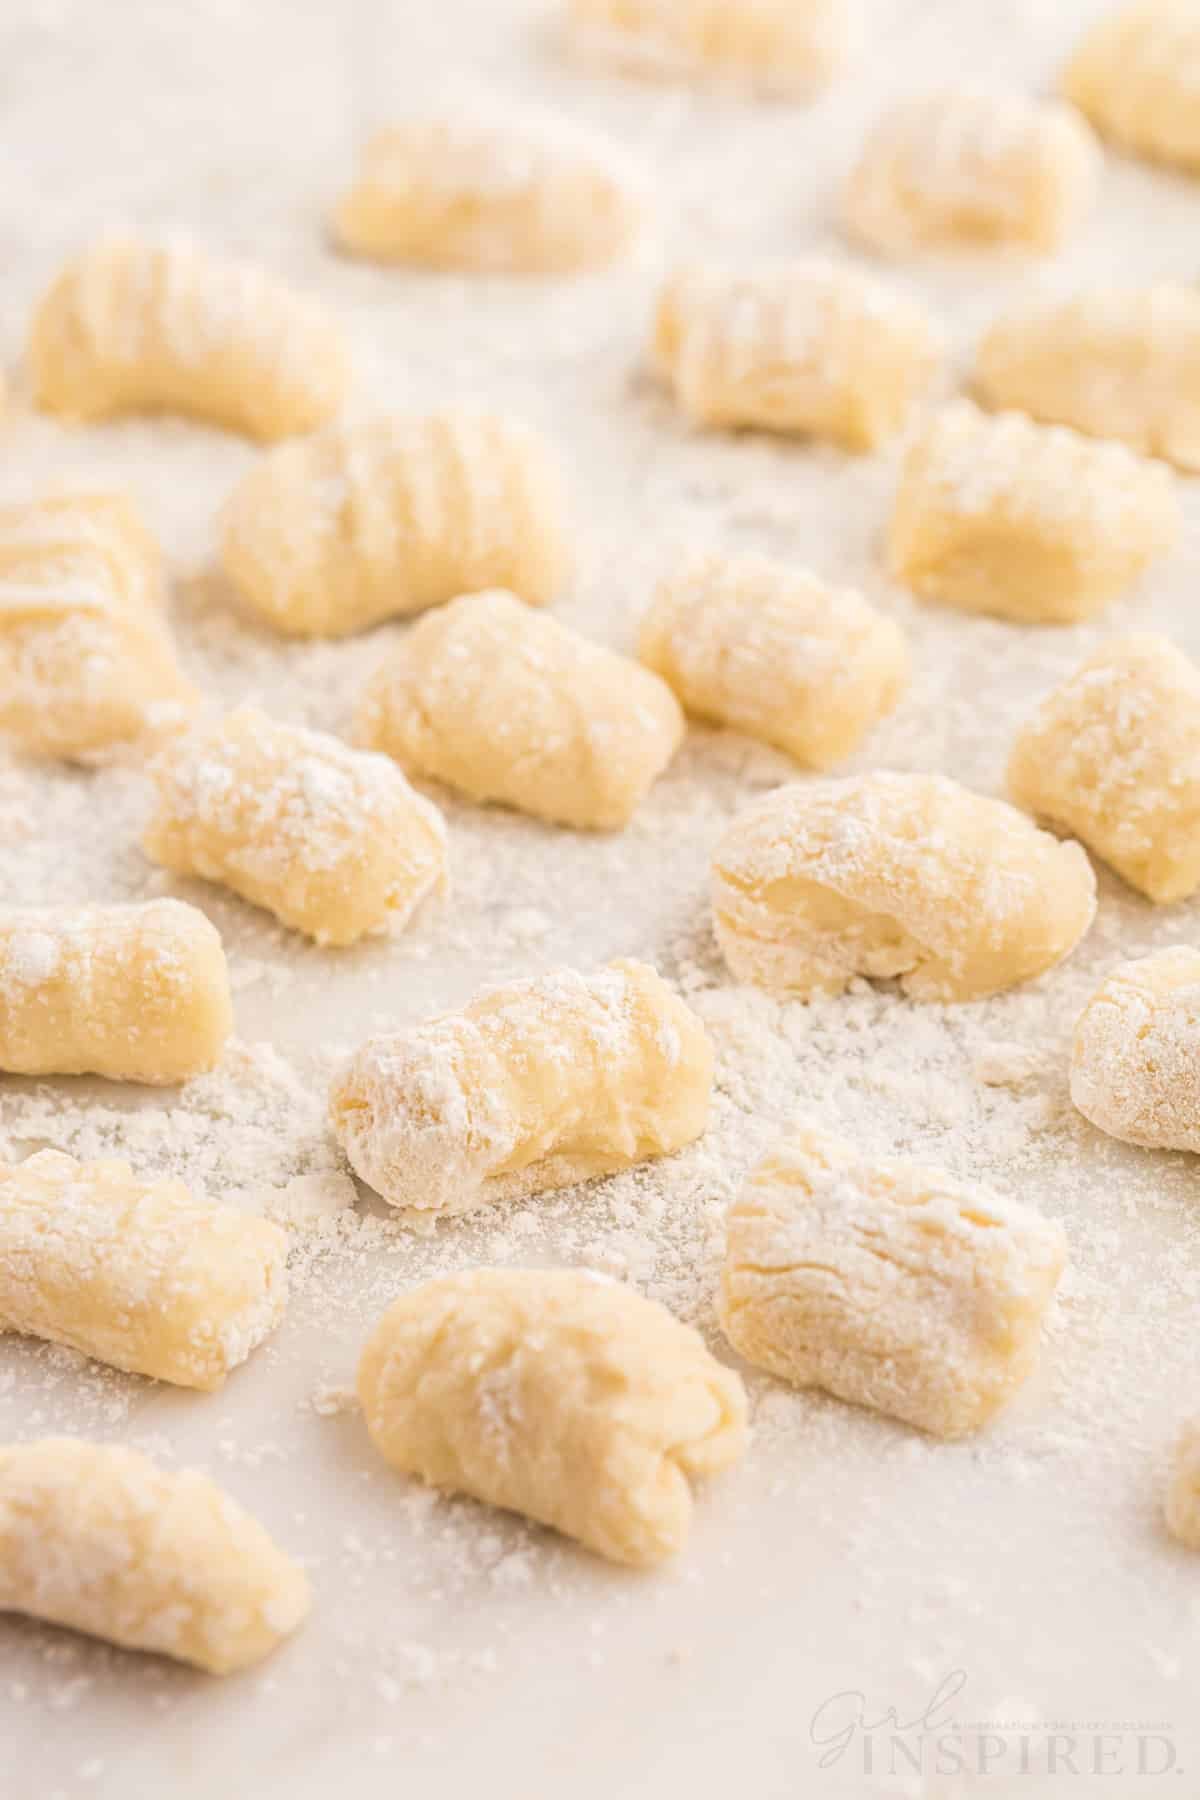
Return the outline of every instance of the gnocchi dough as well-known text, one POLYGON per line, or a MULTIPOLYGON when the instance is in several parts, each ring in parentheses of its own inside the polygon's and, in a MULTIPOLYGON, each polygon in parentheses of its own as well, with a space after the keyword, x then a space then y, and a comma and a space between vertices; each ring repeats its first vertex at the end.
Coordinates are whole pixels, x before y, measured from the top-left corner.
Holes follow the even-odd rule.
POLYGON ((272 720, 254 707, 246 706, 173 742, 152 767, 159 802, 144 839, 147 855, 173 872, 216 880, 322 944, 345 945, 406 922, 423 899, 446 881, 446 832, 439 812, 413 790, 389 759, 350 749, 332 736, 272 720))
POLYGON ((689 1479, 714 1474, 738 1460, 747 1443, 746 1400, 740 1378, 710 1355, 698 1333, 631 1289, 581 1270, 483 1268, 432 1281, 403 1295, 378 1323, 360 1359, 358 1390, 370 1436, 388 1463, 433 1485, 524 1514, 569 1536, 615 1562, 650 1567, 684 1548, 694 1507, 689 1479))
POLYGON ((1037 298, 1018 307, 995 323, 980 345, 975 387, 988 406, 1016 408, 1042 420, 1067 425, 1095 436, 1121 440, 1142 454, 1161 457, 1188 471, 1200 471, 1200 292, 1182 286, 1163 283, 1144 289, 1103 288, 1065 299, 1037 298))
POLYGON ((1043 1319, 1067 1258, 1062 1228, 1028 1208, 914 1163, 869 1159, 852 1145, 817 1130, 800 1130, 758 1165, 730 1211, 720 1304, 721 1324, 731 1344, 747 1360, 800 1387, 821 1389, 849 1402, 880 1411, 944 1439, 980 1429, 1015 1394, 1035 1365, 1043 1319))
POLYGON ((234 1024, 228 972, 219 933, 199 910, 177 900, 165 899, 142 903, 92 907, 0 908, 0 1070, 21 1075, 91 1074, 154 1085, 173 1085, 214 1068, 234 1024))
POLYGON ((304 1571, 275 1545, 261 1525, 200 1471, 166 1472, 134 1450, 60 1436, 0 1448, 0 1608, 100 1637, 125 1648, 164 1654, 215 1674, 230 1674, 260 1661, 304 1621, 312 1604, 304 1571))
POLYGON ((480 991, 464 1011, 367 1040, 341 1072, 331 1092, 331 1123, 357 1175, 416 1221, 583 1182, 680 1149, 704 1134, 714 1068, 712 1047, 699 1020, 648 965, 622 959, 587 977, 568 968, 480 991))
POLYGON ((895 254, 926 245, 1012 242, 1041 251, 1054 251, 1069 234, 1090 203, 1097 184, 1100 158, 1092 133, 1070 106, 1032 101, 1020 95, 962 87, 906 98, 891 109, 870 134, 844 198, 844 219, 851 235, 877 250, 895 254))
POLYGON ((155 243, 120 237, 99 242, 67 264, 37 308, 31 329, 29 357, 36 403, 45 410, 88 422, 131 413, 181 413, 269 442, 311 430, 338 410, 348 383, 348 361, 340 334, 324 312, 255 267, 217 258, 180 238, 155 243))
POLYGON ((943 776, 884 772, 782 787, 750 805, 735 821, 716 850, 711 884, 717 941, 737 979, 807 997, 840 993, 854 978, 897 979, 911 999, 964 1002, 993 995, 1043 972, 1067 956, 1090 927, 1095 911, 1095 880, 1081 846, 1061 843, 1003 802, 976 794, 943 776))
POLYGON ((386 417, 329 429, 302 443, 281 447, 258 462, 230 497, 223 520, 224 568, 251 608, 268 624, 289 635, 339 636, 366 629, 386 619, 416 613, 465 593, 495 587, 509 589, 531 604, 545 605, 565 583, 570 571, 563 484, 550 452, 529 429, 509 420, 466 412, 417 417, 386 417))
POLYGON ((1019 805, 1077 837, 1132 885, 1158 903, 1184 899, 1200 888, 1200 669, 1168 640, 1155 634, 1135 633, 1109 640, 1044 700, 1017 738, 1009 764, 1009 787, 1019 805))
POLYGON ((1065 428, 1041 426, 1014 412, 991 418, 964 401, 942 411, 922 428, 908 451, 890 528, 890 572, 925 597, 962 609, 1026 622, 1065 623, 1086 619, 1131 584, 1155 556, 1173 547, 1182 521, 1170 474, 1160 465, 1140 460, 1119 444, 1100 444, 1065 428))
POLYGON ((0 507, 0 729, 28 754, 92 762, 121 747, 180 727, 196 704, 196 691, 179 670, 171 637, 162 616, 163 586, 159 551, 130 501, 118 493, 51 494, 29 504, 0 507))
POLYGON ((1064 92, 1088 117, 1105 138, 1137 155, 1200 174, 1200 16, 1194 0, 1136 0, 1109 13, 1087 34, 1069 64, 1063 79, 1064 92))
POLYGON ((707 553, 690 556, 660 583, 639 635, 639 658, 668 683, 689 713, 734 728, 781 749, 809 767, 822 768, 851 753, 874 724, 893 708, 910 674, 907 644, 900 628, 869 605, 855 590, 834 588, 811 574, 751 553, 734 556, 707 553))
POLYGON ((500 802, 544 819, 589 830, 622 827, 680 745, 686 726, 673 693, 659 677, 531 609, 507 592, 463 596, 417 623, 378 672, 360 706, 356 729, 359 740, 396 758, 410 773, 437 779, 482 802, 500 802))
POLYGON ((1200 1152, 1200 951, 1179 944, 1116 967, 1089 1001, 1075 1027, 1069 1087, 1074 1105, 1089 1121, 1114 1138, 1147 1147, 1200 1152))
POLYGON ((848 269, 813 257, 733 271, 711 266, 681 270, 667 282, 659 298, 653 357, 686 416, 707 427, 747 427, 828 438, 854 451, 870 450, 899 428, 941 359, 941 343, 936 329, 918 305, 848 269))
POLYGON ((1200 1421, 1193 1421, 1185 1427, 1175 1448, 1173 1464, 1165 1498, 1164 1513, 1168 1531, 1187 1549, 1200 1549, 1200 1421))
POLYGON ((580 47, 651 77, 698 80, 725 77, 777 94, 801 94, 830 80, 860 43, 858 0, 567 0, 572 33, 580 47))
POLYGON ((113 1367, 195 1389, 214 1391, 279 1324, 287 1300, 287 1236, 276 1225, 234 1209, 195 1201, 181 1181, 138 1181, 127 1163, 114 1159, 82 1164, 70 1156, 47 1149, 16 1165, 0 1165, 0 1331, 14 1331, 68 1346, 113 1367))

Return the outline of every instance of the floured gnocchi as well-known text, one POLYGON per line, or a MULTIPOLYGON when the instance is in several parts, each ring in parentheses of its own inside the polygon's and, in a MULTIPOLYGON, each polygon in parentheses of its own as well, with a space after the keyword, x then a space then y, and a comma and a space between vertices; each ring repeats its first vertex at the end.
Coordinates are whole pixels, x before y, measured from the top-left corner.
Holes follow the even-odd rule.
POLYGON ((1194 0, 1135 0, 1103 17, 1084 38, 1065 71, 1063 91, 1088 117, 1105 138, 1139 156, 1200 173, 1200 14, 1194 0))
POLYGON ((1070 1081, 1072 1101, 1082 1114, 1111 1137, 1149 1147, 1200 1152, 1200 951, 1178 944, 1116 967, 1089 1001, 1076 1025, 1071 1058, 1070 1081))
POLYGON ((1165 1497, 1164 1512, 1167 1527, 1180 1544, 1190 1549, 1200 1549, 1200 1419, 1188 1424, 1184 1429, 1175 1448, 1171 1473, 1165 1497))
POLYGON ((580 47, 650 76, 691 79, 727 77, 779 94, 804 92, 831 79, 858 45, 860 36, 858 0, 567 0, 571 28, 580 47))

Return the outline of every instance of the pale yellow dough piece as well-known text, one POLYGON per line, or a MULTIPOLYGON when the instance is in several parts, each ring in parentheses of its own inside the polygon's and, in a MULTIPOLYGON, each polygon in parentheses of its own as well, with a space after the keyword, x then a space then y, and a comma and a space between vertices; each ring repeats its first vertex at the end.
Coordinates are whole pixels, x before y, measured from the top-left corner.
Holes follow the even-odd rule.
POLYGON ((853 451, 871 450, 900 427, 941 360, 941 336, 923 310, 914 302, 852 270, 816 257, 733 269, 710 266, 682 270, 669 279, 660 295, 655 326, 654 359, 686 416, 706 427, 749 427, 830 439, 853 451))
POLYGON ((894 707, 909 678, 909 653, 902 630, 851 589, 833 587, 807 571, 754 554, 701 553, 687 557, 659 586, 640 629, 638 657, 667 682, 689 713, 731 727, 780 748, 807 766, 821 769, 851 753, 874 724, 894 707))
POLYGON ((1081 846, 1060 843, 1006 803, 972 792, 944 776, 884 772, 787 786, 765 795, 738 816, 716 849, 711 884, 717 942, 737 979, 803 996, 840 993, 854 978, 897 979, 912 999, 944 1002, 982 999, 1038 975, 1068 956, 1089 928, 1095 912, 1095 879, 1081 846))
POLYGON ((1019 805, 1057 827, 1072 833, 1130 883, 1158 903, 1184 899, 1200 888, 1200 668, 1163 636, 1141 633, 1110 639, 1046 698, 1016 740, 1008 768, 1009 789, 1019 805))
POLYGON ((348 945, 368 934, 402 928, 425 897, 446 883, 446 831, 439 812, 413 790, 389 758, 354 750, 327 734, 275 721, 254 707, 246 706, 173 742, 151 768, 159 803, 143 840, 147 855, 175 873, 218 881, 323 945, 348 945))
POLYGON ((260 1661, 304 1621, 312 1603, 304 1571, 275 1545, 261 1525, 200 1471, 166 1472, 133 1450, 64 1437, 0 1447, 0 1608, 100 1637, 125 1648, 160 1653, 216 1674, 231 1674, 260 1661))
POLYGON ((907 98, 890 108, 870 134, 844 196, 843 217, 849 234, 879 251, 896 254, 924 246, 1013 243, 1044 252, 1056 249, 1074 228, 1093 199, 1101 162, 1093 134, 1074 110, 1064 104, 1033 101, 1020 94, 973 88, 955 88, 907 98))
POLYGON ((197 692, 181 673, 163 614, 161 554, 130 500, 118 493, 83 492, 48 495, 30 503, 0 507, 0 730, 26 753, 91 762, 128 745, 181 727, 196 704, 197 692))
POLYGON ((1164 1515, 1169 1532, 1186 1548, 1200 1551, 1200 1419, 1185 1426, 1175 1449, 1172 1469, 1164 1501, 1164 1515))
POLYGON ((746 1400, 741 1380, 707 1351, 699 1334, 629 1288, 581 1270, 484 1269, 431 1281, 402 1296, 380 1321, 364 1349, 357 1388, 370 1435, 388 1463, 437 1487, 525 1514, 618 1563, 647 1568, 683 1550, 694 1506, 689 1479, 717 1473, 739 1459, 747 1443, 746 1400))
POLYGON ((819 1388, 849 1402, 888 1414, 941 1438, 955 1438, 978 1429, 1011 1399, 1035 1366, 1043 1318, 1067 1258, 1062 1228, 1030 1209, 914 1163, 869 1158, 850 1144, 819 1131, 801 1129, 756 1167, 730 1212, 720 1303, 721 1324, 730 1342, 747 1360, 800 1387, 819 1388))
POLYGON ((858 47, 861 34, 859 0, 565 0, 573 39, 586 52, 614 61, 645 77, 697 81, 727 79, 779 96, 802 94, 831 80, 858 47))
POLYGON ((226 571, 252 609, 277 630, 290 635, 340 636, 438 605, 460 594, 496 587, 512 590, 530 604, 544 605, 564 586, 571 569, 564 484, 550 451, 531 430, 514 421, 471 412, 450 412, 423 417, 391 416, 330 429, 264 457, 231 494, 223 518, 223 558, 226 571))
POLYGON ((1016 408, 1045 421, 1071 426, 1095 436, 1121 440, 1142 454, 1161 457, 1188 471, 1200 471, 1200 291, 1164 283, 1142 289, 1099 288, 1068 299, 1036 298, 1005 314, 985 335, 978 356, 974 385, 982 399, 993 408, 1016 408))
POLYGON ((280 1323, 287 1298, 287 1235, 275 1225, 239 1210, 196 1201, 180 1181, 138 1181, 126 1161, 106 1160, 83 1164, 62 1153, 47 1149, 14 1166, 0 1165, 0 1331, 18 1332, 68 1346, 113 1367, 195 1389, 214 1391, 280 1323))
POLYGON ((1070 1081, 1072 1101, 1084 1116, 1113 1138, 1148 1147, 1200 1152, 1200 951, 1179 944, 1116 967, 1089 1001, 1076 1024, 1071 1060, 1070 1081))
POLYGON ((1171 549, 1180 534, 1181 514, 1169 470, 1143 460, 1119 444, 1103 444, 1061 427, 1042 426, 1015 412, 992 417, 963 401, 938 413, 921 430, 907 453, 889 532, 889 571, 923 596, 963 610, 1034 623, 1067 623, 1090 617, 1133 582, 1153 558, 1171 549))
POLYGON ((701 1022, 647 964, 620 960, 588 976, 563 968, 534 978, 483 989, 463 1011, 367 1040, 341 1071, 330 1094, 332 1125, 356 1173, 388 1201, 417 1219, 469 1211, 479 1206, 583 1182, 680 1149, 702 1135, 707 1125, 713 1069, 713 1051, 701 1022))
POLYGON ((1084 38, 1063 75, 1063 92, 1085 113, 1104 137, 1134 154, 1200 174, 1200 12, 1194 0, 1135 0, 1103 17, 1084 38))
POLYGON ((200 911, 180 901, 164 899, 142 903, 92 907, 0 908, 0 1070, 22 1075, 91 1074, 154 1085, 172 1085, 214 1068, 234 1024, 228 973, 219 933, 200 911))
POLYGON ((622 827, 678 749, 686 728, 680 707, 666 684, 639 664, 597 645, 505 592, 464 596, 420 621, 396 648, 371 682, 358 712, 358 740, 397 759, 412 774, 437 779, 482 802, 498 802, 551 821, 588 830, 622 827))

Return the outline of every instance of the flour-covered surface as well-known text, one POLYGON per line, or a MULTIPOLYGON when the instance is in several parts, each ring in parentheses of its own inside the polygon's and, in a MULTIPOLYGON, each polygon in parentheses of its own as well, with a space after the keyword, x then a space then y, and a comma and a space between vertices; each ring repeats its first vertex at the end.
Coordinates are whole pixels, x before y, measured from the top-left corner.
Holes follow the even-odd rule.
MULTIPOLYGON (((1113 964, 1200 933, 1200 900, 1157 910, 1102 870, 1099 919, 1076 955, 1031 987, 958 1010, 915 1005, 883 986, 806 1006, 735 988, 716 955, 707 918, 708 854, 737 808, 796 771, 749 740, 698 729, 622 835, 581 835, 431 794, 448 815, 453 891, 393 940, 322 951, 217 887, 169 882, 137 847, 153 797, 136 765, 81 772, 0 766, 0 890, 6 903, 114 902, 174 891, 201 905, 226 937, 239 1033, 220 1070, 181 1091, 6 1082, 0 1103, 6 1150, 124 1155, 140 1175, 180 1174, 199 1192, 294 1219, 293 1298, 282 1328, 216 1396, 185 1395, 22 1341, 0 1353, 0 1441, 74 1430, 207 1469, 312 1574, 314 1617, 271 1663, 223 1684, 15 1619, 0 1623, 4 1788, 66 1797, 490 1794, 921 1796, 1085 1791, 1094 1765, 1136 1771, 1139 1724, 1170 1741, 1188 1792, 1200 1777, 1194 1669, 1200 1630, 1200 1562, 1166 1535, 1161 1503, 1181 1422, 1200 1405, 1200 1168, 1190 1156, 1135 1149, 1103 1137, 1069 1106, 1067 1053, 1076 1014, 1113 964), (1042 1209, 1065 1225, 1073 1252, 1034 1378, 985 1434, 951 1446, 754 1376, 755 1439, 747 1460, 702 1491, 687 1555, 664 1574, 633 1576, 480 1506, 431 1498, 383 1465, 348 1397, 359 1348, 382 1308, 416 1280, 480 1263, 578 1264, 620 1276, 712 1331, 723 1213, 748 1168, 803 1119, 879 1153, 911 1155, 1042 1209), (479 984, 623 955, 653 960, 707 1022, 718 1048, 718 1093, 709 1135, 679 1156, 592 1187, 514 1201, 417 1237, 354 1187, 323 1117, 329 1069, 365 1036, 463 1005, 479 984), (823 1772, 811 1739, 888 1710, 931 1726, 901 1741, 855 1733, 823 1772), (1049 1725, 1070 1739, 1047 1772, 1049 1725), (1018 1775, 1021 1732, 1037 1777, 1018 1775)), ((542 0, 164 6, 10 0, 0 31, 0 120, 11 177, 0 186, 0 340, 16 394, 3 423, 2 500, 74 477, 129 486, 165 543, 183 666, 209 697, 339 732, 403 624, 332 644, 285 642, 243 619, 214 562, 216 509, 256 455, 249 443, 182 422, 132 422, 72 431, 27 411, 18 363, 29 309, 66 256, 103 226, 181 230, 223 252, 261 259, 345 322, 361 404, 516 410, 557 444, 571 477, 579 574, 554 616, 628 651, 657 576, 684 549, 725 547, 793 558, 865 595, 912 634, 914 684, 847 766, 935 771, 998 794, 1012 737, 1037 700, 1112 629, 1157 628, 1199 653, 1200 498, 1181 482, 1188 531, 1133 595, 1084 628, 1026 628, 916 605, 883 575, 880 550, 903 446, 860 459, 823 446, 693 433, 644 367, 658 276, 681 259, 837 251, 838 196, 868 123, 904 92, 971 77, 1043 92, 1081 26, 1103 9, 1091 0, 871 0, 872 32, 856 68, 806 109, 640 83, 565 59, 542 0), (483 80, 608 132, 648 167, 659 190, 659 234, 636 264, 565 283, 433 276, 335 259, 323 231, 363 136, 452 72, 483 80)), ((920 259, 888 271, 942 317, 963 368, 978 330, 1028 286, 1197 277, 1200 185, 1110 157, 1099 203, 1067 254, 1039 266, 1007 253, 920 259)))

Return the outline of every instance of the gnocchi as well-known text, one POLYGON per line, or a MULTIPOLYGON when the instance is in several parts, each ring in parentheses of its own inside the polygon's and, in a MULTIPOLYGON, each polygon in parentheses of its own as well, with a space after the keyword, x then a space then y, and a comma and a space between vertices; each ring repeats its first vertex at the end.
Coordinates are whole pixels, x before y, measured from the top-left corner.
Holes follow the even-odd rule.
POLYGON ((675 1151, 701 1136, 707 1125, 714 1056, 702 1024, 649 966, 624 959, 586 976, 566 968, 479 992, 464 1011, 368 1040, 341 1071, 330 1095, 333 1128, 356 1174, 415 1222, 593 1179, 675 1151))
POLYGON ((584 49, 626 65, 642 75, 696 80, 727 77, 774 94, 801 94, 832 79, 859 44, 860 30, 857 0, 568 0, 571 27, 576 42, 584 49))
POLYGON ((166 899, 133 904, 90 907, 0 908, 0 1070, 20 1075, 91 1074, 154 1085, 172 1085, 214 1068, 233 1024, 229 976, 219 934, 200 911, 179 901, 166 899))
POLYGON ((1027 622, 1066 623, 1088 618, 1135 580, 1151 559, 1173 547, 1182 521, 1170 474, 1162 466, 1140 460, 1119 444, 1099 444, 1068 429, 1038 425, 1015 412, 990 418, 963 401, 936 415, 918 434, 908 451, 889 531, 890 572, 925 597, 964 610, 1027 622))
POLYGON ((800 1387, 822 1389, 843 1400, 884 1413, 944 1439, 980 1429, 1016 1393, 1035 1365, 1043 1319, 1065 1264, 1067 1243, 1060 1227, 1032 1210, 913 1163, 868 1158, 848 1142, 816 1130, 800 1130, 757 1166, 730 1212, 720 1303, 721 1324, 732 1346, 749 1361, 800 1387))
POLYGON ((277 1226, 231 1207, 213 1206, 194 1200, 180 1181, 138 1181, 126 1162, 111 1160, 82 1164, 67 1154, 46 1150, 17 1165, 0 1165, 0 1331, 19 1332, 72 1348, 113 1367, 195 1389, 214 1391, 279 1324, 287 1300, 287 1236, 277 1226))
POLYGON ((684 1548, 694 1504, 688 1479, 715 1474, 737 1460, 747 1443, 746 1399, 740 1378, 710 1355, 699 1335, 660 1306, 625 1287, 582 1270, 480 1269, 434 1280, 402 1296, 381 1319, 361 1355, 357 1387, 370 1436, 388 1464, 435 1486, 519 1512, 560 1531, 616 1563, 650 1567, 684 1548))
POLYGON ((1015 408, 1045 421, 1071 426, 1095 436, 1121 440, 1142 454, 1161 457, 1187 471, 1200 471, 1200 292, 1163 282, 1145 289, 1107 288, 1067 299, 1039 298, 1018 307, 991 326, 980 347, 975 374, 977 391, 988 406, 1015 408))
POLYGON ((537 606, 552 599, 570 573, 563 484, 551 454, 534 433, 509 420, 463 412, 418 418, 386 417, 329 429, 300 444, 283 446, 261 460, 232 494, 222 521, 225 570, 255 614, 287 635, 341 636, 437 605, 464 593, 495 587, 508 589, 537 606))
POLYGON ((1200 16, 1193 0, 1135 0, 1104 17, 1086 36, 1065 70, 1063 90, 1106 138, 1139 156, 1200 173, 1200 16))
POLYGON ((1179 1543, 1190 1549, 1200 1549, 1200 1421, 1193 1421, 1185 1427, 1175 1448, 1173 1464, 1165 1498, 1164 1513, 1168 1530, 1179 1543))
POLYGON ((907 98, 891 109, 870 134, 844 196, 844 219, 850 234, 876 250, 896 254, 925 245, 1013 242, 1041 251, 1053 251, 1068 236, 1094 196, 1099 170, 1099 153, 1091 131, 1070 106, 1028 100, 1022 95, 967 88, 946 90, 907 98))
POLYGON ((348 362, 341 336, 325 312, 254 267, 214 257, 181 238, 152 243, 121 237, 100 241, 67 264, 38 307, 30 330, 29 357, 36 403, 45 410, 88 422, 131 413, 181 413, 268 442, 313 430, 339 408, 348 383, 348 362))
POLYGON ((686 416, 707 427, 747 427, 828 438, 854 451, 870 450, 898 430, 941 358, 941 342, 935 328, 918 305, 852 271, 815 257, 732 271, 710 266, 682 270, 669 279, 660 295, 655 323, 654 360, 686 416))
POLYGON ((1070 1083, 1072 1102, 1084 1117, 1113 1138, 1148 1147, 1200 1152, 1200 951, 1177 944, 1115 968, 1088 1002, 1076 1025, 1071 1056, 1070 1083))
POLYGON ((1150 899, 1162 903, 1186 898, 1200 888, 1200 669, 1164 637, 1139 632, 1109 640, 1044 700, 1016 740, 1008 767, 1012 798, 1028 811, 1072 833, 1150 899))
POLYGON ((396 758, 412 774, 438 779, 480 802, 496 801, 551 821, 584 829, 615 829, 627 823, 639 802, 676 752, 684 734, 684 719, 670 688, 650 671, 584 638, 504 592, 466 595, 418 622, 375 676, 360 707, 356 728, 359 740, 396 758))
POLYGON ((406 923, 422 900, 446 881, 446 831, 440 815, 386 758, 352 750, 330 735, 276 722, 254 707, 246 706, 173 742, 151 768, 159 803, 143 839, 147 855, 171 871, 219 881, 323 945, 343 945, 406 923))
POLYGON ((1067 956, 1090 927, 1095 911, 1095 879, 1080 845, 1060 843, 1006 803, 981 796, 942 776, 884 772, 783 787, 754 802, 735 820, 714 854, 712 898, 716 938, 736 979, 806 997, 841 993, 854 978, 897 979, 910 998, 923 1001, 965 1001, 987 997, 1038 975, 1067 956))
POLYGON ((134 1450, 60 1436, 0 1448, 0 1610, 19 1612, 132 1649, 160 1653, 222 1676, 258 1663, 303 1622, 312 1602, 303 1570, 276 1546, 261 1525, 200 1471, 166 1472, 134 1450))
POLYGON ((29 504, 0 507, 0 730, 28 754, 92 762, 124 746, 169 732, 183 724, 197 702, 196 691, 181 672, 164 619, 160 554, 132 504, 119 493, 49 495, 29 504))

